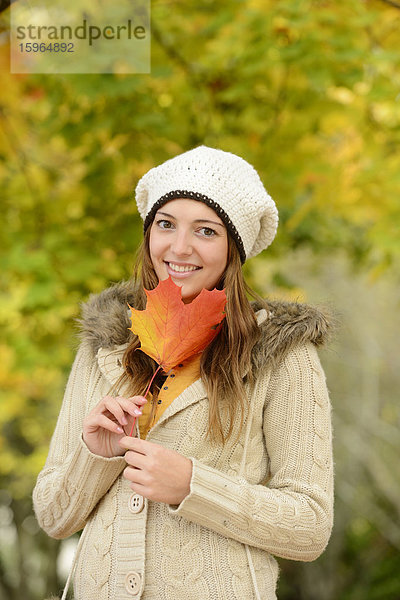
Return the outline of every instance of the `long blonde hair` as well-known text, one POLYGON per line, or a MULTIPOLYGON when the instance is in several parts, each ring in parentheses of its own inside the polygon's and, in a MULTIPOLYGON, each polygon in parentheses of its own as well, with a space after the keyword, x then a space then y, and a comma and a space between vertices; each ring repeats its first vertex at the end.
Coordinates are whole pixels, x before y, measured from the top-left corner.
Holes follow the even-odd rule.
MULTIPOLYGON (((254 312, 247 297, 247 294, 263 303, 262 299, 248 287, 243 278, 240 257, 236 244, 228 233, 228 255, 226 268, 217 287, 225 289, 227 300, 225 311, 226 315, 219 333, 201 355, 200 374, 206 389, 209 402, 209 415, 208 434, 212 440, 224 442, 231 436, 235 422, 239 416, 240 430, 243 424, 246 403, 245 382, 253 383, 255 375, 251 359, 252 350, 260 335, 254 312)), ((158 365, 153 359, 141 352, 135 352, 141 346, 138 337, 134 336, 124 354, 123 363, 125 370, 123 380, 128 383, 129 392, 133 395, 143 394, 158 365)), ((150 226, 146 231, 143 242, 138 250, 133 277, 135 285, 135 309, 144 310, 146 303, 144 289, 151 290, 157 286, 158 280, 150 256, 149 246, 150 226)), ((151 389, 153 400, 152 408, 148 423, 152 422, 157 406, 156 400, 162 381, 156 376, 151 389)))

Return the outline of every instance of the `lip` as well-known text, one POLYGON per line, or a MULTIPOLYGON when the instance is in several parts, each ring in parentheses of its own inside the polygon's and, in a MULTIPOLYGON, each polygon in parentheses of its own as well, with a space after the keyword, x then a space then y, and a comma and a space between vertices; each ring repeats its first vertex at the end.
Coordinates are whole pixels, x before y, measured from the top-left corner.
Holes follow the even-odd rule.
POLYGON ((195 273, 202 269, 198 266, 191 263, 186 263, 171 261, 164 261, 164 263, 166 267, 168 273, 171 277, 179 279, 185 279, 191 276, 195 273), (175 264, 179 266, 192 266, 199 267, 195 270, 186 272, 177 272, 170 268, 169 263, 169 262, 173 262, 175 264))

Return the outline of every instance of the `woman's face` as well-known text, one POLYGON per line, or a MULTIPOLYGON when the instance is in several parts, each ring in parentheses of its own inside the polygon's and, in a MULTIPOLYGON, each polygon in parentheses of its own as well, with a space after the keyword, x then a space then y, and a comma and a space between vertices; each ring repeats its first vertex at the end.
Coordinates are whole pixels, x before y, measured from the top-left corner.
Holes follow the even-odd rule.
POLYGON ((227 231, 222 221, 212 209, 201 202, 189 199, 176 199, 168 202, 160 208, 156 214, 150 230, 150 255, 156 273, 159 280, 164 280, 171 276, 173 280, 182 290, 182 298, 185 303, 189 303, 200 293, 203 288, 210 290, 216 287, 227 265, 228 244, 227 231))

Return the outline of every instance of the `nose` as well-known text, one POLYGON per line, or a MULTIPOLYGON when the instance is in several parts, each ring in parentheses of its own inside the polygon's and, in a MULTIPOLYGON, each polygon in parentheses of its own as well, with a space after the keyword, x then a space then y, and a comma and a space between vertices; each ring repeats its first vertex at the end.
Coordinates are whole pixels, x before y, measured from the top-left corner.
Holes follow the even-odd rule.
POLYGON ((188 256, 192 253, 192 249, 190 237, 190 232, 183 229, 180 229, 175 232, 175 234, 172 241, 171 239, 171 249, 175 256, 188 256))

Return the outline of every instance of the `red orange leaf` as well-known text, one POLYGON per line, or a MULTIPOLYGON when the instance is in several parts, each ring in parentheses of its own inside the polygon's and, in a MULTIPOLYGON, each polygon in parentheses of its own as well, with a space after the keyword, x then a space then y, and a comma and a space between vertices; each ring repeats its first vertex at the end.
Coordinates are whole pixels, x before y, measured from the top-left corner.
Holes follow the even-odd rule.
POLYGON ((193 355, 202 352, 217 334, 219 330, 218 325, 225 317, 223 312, 226 301, 226 296, 224 290, 203 290, 191 303, 185 304, 181 297, 181 288, 174 283, 170 277, 160 282, 154 290, 145 290, 147 298, 146 310, 140 311, 131 307, 131 330, 138 336, 141 343, 140 349, 155 360, 162 368, 166 372, 193 355))

